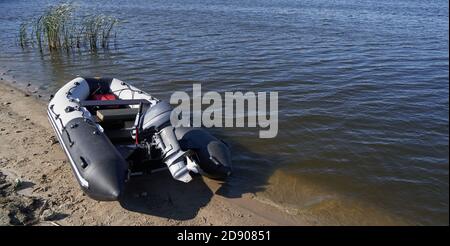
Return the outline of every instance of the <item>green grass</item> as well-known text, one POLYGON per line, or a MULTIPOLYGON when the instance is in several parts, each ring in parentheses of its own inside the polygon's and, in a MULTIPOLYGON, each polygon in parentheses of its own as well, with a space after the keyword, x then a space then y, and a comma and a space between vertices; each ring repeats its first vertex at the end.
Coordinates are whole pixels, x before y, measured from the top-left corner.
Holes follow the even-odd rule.
POLYGON ((101 14, 96 14, 84 16, 77 15, 76 8, 71 4, 59 4, 61 5, 52 6, 45 10, 43 14, 39 16, 29 23, 27 22, 22 23, 19 28, 19 44, 23 49, 31 44, 36 45, 41 52, 45 49, 52 51, 79 49, 86 47, 92 52, 96 52, 99 48, 108 49, 112 37, 115 36, 115 28, 118 22, 117 18, 101 14), (31 32, 30 36, 27 34, 31 32))

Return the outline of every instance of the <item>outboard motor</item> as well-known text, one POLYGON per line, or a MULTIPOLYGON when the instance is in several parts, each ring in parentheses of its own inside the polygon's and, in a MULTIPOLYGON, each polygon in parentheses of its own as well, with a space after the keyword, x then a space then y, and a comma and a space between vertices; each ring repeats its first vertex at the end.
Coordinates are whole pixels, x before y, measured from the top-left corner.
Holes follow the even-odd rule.
POLYGON ((232 170, 231 163, 231 155, 228 146, 222 141, 216 138, 201 128, 193 128, 179 127, 175 128, 171 125, 170 118, 172 110, 171 105, 161 100, 147 110, 142 117, 138 116, 137 119, 141 121, 136 123, 137 129, 141 129, 143 134, 148 140, 151 139, 151 143, 149 143, 149 153, 152 149, 156 149, 160 151, 159 157, 168 167, 174 179, 182 181, 187 183, 192 180, 189 170, 215 179, 224 179, 230 175, 232 170))
POLYGON ((187 183, 192 180, 192 178, 186 166, 186 161, 185 152, 181 150, 180 146, 174 132, 174 129, 170 122, 170 116, 172 108, 168 103, 160 101, 146 111, 142 121, 142 131, 153 133, 153 140, 152 144, 161 151, 161 156, 162 160, 168 167, 174 179, 187 183))

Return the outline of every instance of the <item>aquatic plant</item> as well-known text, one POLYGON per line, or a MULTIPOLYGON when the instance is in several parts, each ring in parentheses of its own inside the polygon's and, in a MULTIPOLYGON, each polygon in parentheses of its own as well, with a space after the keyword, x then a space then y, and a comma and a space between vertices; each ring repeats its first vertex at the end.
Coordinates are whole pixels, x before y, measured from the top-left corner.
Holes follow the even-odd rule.
POLYGON ((118 21, 116 18, 108 16, 102 15, 96 16, 90 16, 86 18, 83 24, 85 36, 90 49, 91 50, 96 51, 99 46, 105 49, 109 47, 110 40, 112 31, 114 27, 118 21))
POLYGON ((57 50, 61 48, 67 48, 71 46, 70 39, 67 35, 69 35, 72 30, 68 30, 71 26, 70 22, 74 7, 69 4, 62 4, 57 6, 51 7, 37 20, 36 25, 36 37, 38 40, 38 44, 42 44, 42 39, 45 39, 47 45, 50 50, 57 50))
POLYGON ((99 46, 105 49, 109 48, 110 40, 115 27, 118 22, 117 18, 101 14, 87 15, 81 16, 76 13, 76 8, 71 4, 65 3, 54 6, 52 6, 45 10, 43 14, 32 21, 30 26, 28 22, 22 23, 19 28, 19 43, 22 48, 26 47, 30 44, 36 44, 41 52, 46 46, 49 51, 69 50, 77 48, 88 47, 90 51, 96 52, 99 46), (32 35, 28 39, 28 32, 31 30, 32 35))
POLYGON ((26 47, 28 45, 27 30, 26 32, 27 26, 25 23, 23 23, 20 25, 19 32, 19 43, 22 48, 26 47))
MULTIPOLYGON (((101 44, 102 48, 109 48, 109 44, 111 37, 111 35, 115 25, 118 23, 118 19, 114 17, 109 16, 107 17, 106 17, 104 22, 101 36, 101 44)), ((114 38, 116 34, 114 31, 114 38)))

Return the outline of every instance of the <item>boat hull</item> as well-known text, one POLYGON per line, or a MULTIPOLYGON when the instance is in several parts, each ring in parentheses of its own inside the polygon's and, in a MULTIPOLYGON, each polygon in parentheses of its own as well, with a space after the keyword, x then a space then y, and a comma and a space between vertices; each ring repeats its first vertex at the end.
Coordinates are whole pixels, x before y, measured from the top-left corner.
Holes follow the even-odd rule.
POLYGON ((108 81, 97 81, 89 83, 89 80, 78 78, 73 80, 61 88, 50 102, 48 108, 48 118, 58 138, 60 144, 68 157, 75 176, 83 191, 90 197, 96 200, 105 201, 111 201, 118 200, 123 190, 128 170, 128 163, 118 151, 100 126, 94 122, 93 118, 85 108, 79 106, 79 101, 85 100, 89 95, 94 87, 101 82, 102 85, 108 84, 108 81))
POLYGON ((75 176, 83 191, 90 197, 96 200, 107 201, 114 201, 120 198, 126 182, 136 164, 143 163, 150 160, 158 160, 166 164, 174 179, 188 183, 192 179, 188 172, 195 172, 216 179, 224 180, 232 173, 231 156, 228 146, 222 141, 214 137, 203 129, 187 128, 174 128, 170 125, 169 116, 172 109, 169 105, 126 83, 113 78, 84 78, 78 77, 64 85, 55 95, 50 102, 47 111, 49 120, 63 149, 68 157, 75 176), (141 128, 139 119, 143 119, 141 128), (184 176, 179 176, 181 170, 184 176), (101 99, 111 97, 105 101, 101 99))

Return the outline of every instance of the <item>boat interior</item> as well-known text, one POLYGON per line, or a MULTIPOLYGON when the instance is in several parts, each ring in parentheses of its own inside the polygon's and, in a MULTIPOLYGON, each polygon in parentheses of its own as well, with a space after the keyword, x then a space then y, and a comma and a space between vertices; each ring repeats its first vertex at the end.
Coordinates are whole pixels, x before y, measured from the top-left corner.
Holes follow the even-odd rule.
POLYGON ((81 106, 86 107, 93 116, 94 116, 96 123, 100 124, 104 130, 106 134, 113 144, 133 144, 135 140, 132 137, 132 132, 134 129, 134 124, 140 108, 141 107, 149 102, 145 100, 125 100, 117 99, 114 94, 104 94, 104 97, 97 97, 98 99, 85 100, 81 102, 81 106), (140 107, 132 107, 132 105, 140 105, 140 107))
POLYGON ((132 135, 136 118, 140 108, 144 110, 150 103, 146 100, 140 99, 124 100, 111 97, 107 100, 86 100, 81 102, 80 105, 87 108, 94 117, 95 121, 103 128, 106 135, 125 159, 128 161, 133 170, 132 174, 152 172, 158 171, 166 168, 163 163, 157 160, 152 160, 147 158, 146 152, 139 148, 136 148, 136 142, 132 135), (140 107, 132 107, 136 105, 140 107))

